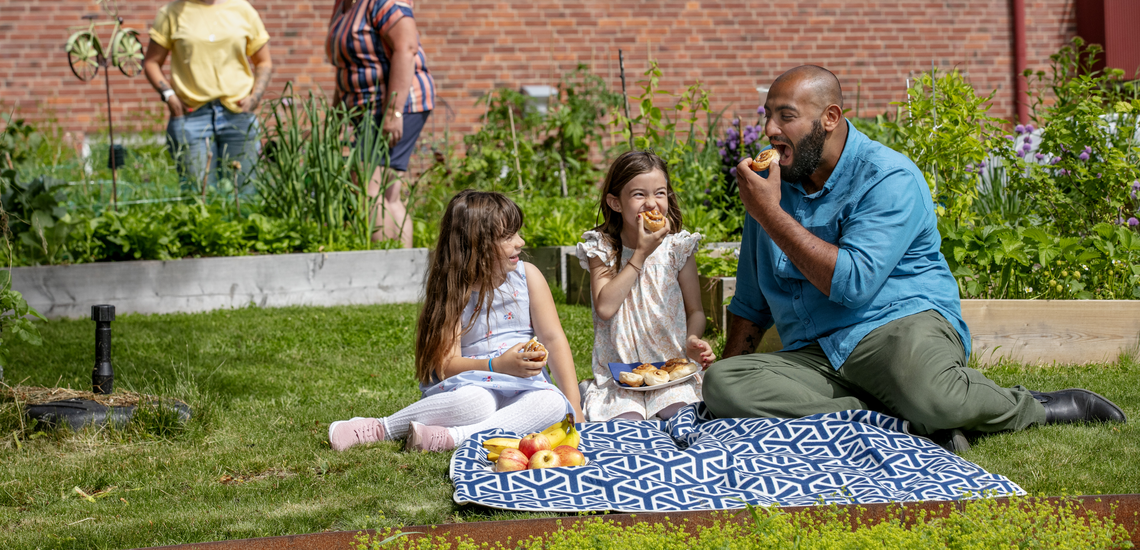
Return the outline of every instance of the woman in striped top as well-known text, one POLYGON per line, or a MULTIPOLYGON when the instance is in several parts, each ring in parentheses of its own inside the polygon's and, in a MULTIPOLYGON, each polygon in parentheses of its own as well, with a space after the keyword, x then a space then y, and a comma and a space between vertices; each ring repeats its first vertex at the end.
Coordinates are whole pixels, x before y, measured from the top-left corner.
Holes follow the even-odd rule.
MULTIPOLYGON (((325 49, 329 60, 337 69, 334 103, 344 103, 348 108, 363 106, 371 109, 378 128, 383 118, 382 132, 390 146, 388 167, 404 173, 416 141, 434 106, 435 88, 419 38, 413 14, 412 0, 335 0, 325 49)), ((397 178, 384 192, 382 215, 377 220, 382 229, 373 235, 373 239, 399 239, 406 248, 411 246, 412 223, 405 223, 406 211, 400 199, 401 183, 397 178)), ((379 193, 380 175, 379 168, 369 184, 369 193, 379 193)))

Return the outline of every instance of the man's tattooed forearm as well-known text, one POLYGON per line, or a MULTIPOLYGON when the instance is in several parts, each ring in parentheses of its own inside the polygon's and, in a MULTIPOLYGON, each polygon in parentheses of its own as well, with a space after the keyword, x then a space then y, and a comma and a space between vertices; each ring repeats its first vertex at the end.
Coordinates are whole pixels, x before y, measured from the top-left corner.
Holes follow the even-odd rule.
POLYGON ((758 341, 758 335, 754 333, 748 335, 745 339, 744 353, 753 353, 757 347, 758 341))

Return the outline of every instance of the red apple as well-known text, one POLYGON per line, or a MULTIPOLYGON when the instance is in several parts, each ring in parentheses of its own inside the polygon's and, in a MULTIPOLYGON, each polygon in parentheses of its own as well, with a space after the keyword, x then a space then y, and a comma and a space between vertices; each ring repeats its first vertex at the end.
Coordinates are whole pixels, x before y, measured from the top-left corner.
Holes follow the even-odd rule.
POLYGON ((529 463, 529 458, 519 450, 511 448, 505 448, 500 454, 498 459, 495 464, 494 471, 499 472, 519 471, 528 469, 529 463))
POLYGON ((552 450, 546 449, 548 450, 539 450, 532 455, 529 462, 529 469, 550 468, 558 467, 561 465, 558 456, 552 450))
POLYGON ((576 448, 566 445, 562 445, 552 450, 558 456, 561 466, 580 466, 584 465, 586 460, 584 455, 576 448))
POLYGON ((544 450, 551 450, 550 441, 546 436, 540 433, 531 433, 521 439, 519 443, 518 449, 529 458, 533 456, 536 452, 544 450))

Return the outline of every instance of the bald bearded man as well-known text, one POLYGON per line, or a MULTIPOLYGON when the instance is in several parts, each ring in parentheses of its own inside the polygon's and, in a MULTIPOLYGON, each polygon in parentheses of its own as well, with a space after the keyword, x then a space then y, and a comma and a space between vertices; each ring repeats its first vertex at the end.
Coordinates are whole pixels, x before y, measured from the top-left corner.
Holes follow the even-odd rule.
POLYGON ((751 171, 749 158, 736 167, 740 196, 747 213, 723 359, 710 367, 702 384, 706 407, 718 417, 796 417, 853 409, 875 410, 908 420, 911 433, 928 436, 953 451, 969 448, 962 431, 989 432, 1023 429, 1035 424, 1086 421, 1126 421, 1123 412, 1108 400, 1087 390, 1073 389, 1044 393, 1001 387, 967 365, 971 336, 962 318, 957 284, 940 252, 941 238, 929 188, 921 171, 906 157, 866 137, 845 120, 840 82, 829 70, 805 65, 782 74, 771 86, 765 107, 769 116, 764 129, 780 159, 759 175, 751 171), (753 353, 765 331, 775 325, 784 347, 777 353, 753 353))

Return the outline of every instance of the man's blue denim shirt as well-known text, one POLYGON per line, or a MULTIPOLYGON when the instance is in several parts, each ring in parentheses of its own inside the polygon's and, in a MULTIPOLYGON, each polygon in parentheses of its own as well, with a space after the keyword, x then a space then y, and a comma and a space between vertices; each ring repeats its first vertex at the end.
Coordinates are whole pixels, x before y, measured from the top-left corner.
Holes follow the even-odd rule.
POLYGON ((775 323, 785 352, 818 342, 837 371, 865 335, 892 320, 933 309, 949 321, 961 337, 967 356, 971 348, 968 328, 962 319, 958 287, 940 250, 941 241, 929 187, 917 166, 905 156, 868 138, 848 122, 848 138, 838 164, 822 190, 808 196, 801 184, 782 182, 781 207, 816 236, 839 247, 829 298, 802 275, 754 218, 746 214, 737 277, 737 288, 728 310, 767 329, 775 323))

